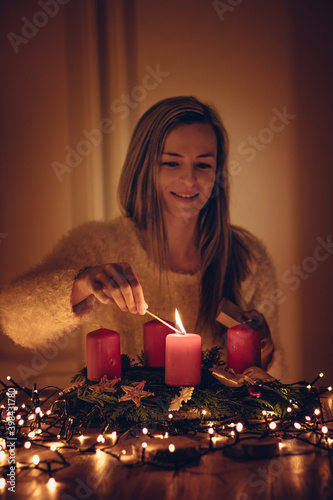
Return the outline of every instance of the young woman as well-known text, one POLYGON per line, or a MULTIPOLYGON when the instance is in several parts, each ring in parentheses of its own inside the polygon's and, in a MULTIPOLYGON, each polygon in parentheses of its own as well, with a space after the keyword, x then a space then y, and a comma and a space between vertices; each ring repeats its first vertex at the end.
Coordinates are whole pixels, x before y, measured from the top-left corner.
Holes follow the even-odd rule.
POLYGON ((274 352, 272 337, 277 338, 277 309, 266 320, 258 313, 276 288, 274 268, 264 246, 247 231, 231 226, 229 218, 229 189, 227 169, 228 138, 216 110, 192 97, 176 97, 162 100, 149 109, 139 121, 132 136, 119 184, 119 200, 123 215, 113 221, 89 222, 73 230, 58 243, 50 255, 39 265, 4 289, 0 295, 0 319, 3 331, 19 344, 29 347, 36 347, 84 324, 92 331, 98 324, 120 332, 122 351, 133 357, 143 349, 142 325, 151 318, 145 314, 149 303, 149 310, 165 319, 173 320, 176 306, 187 331, 201 334, 203 346, 223 345, 224 328, 216 320, 222 299, 227 298, 243 308, 245 318, 256 316, 262 336, 262 363, 264 368, 268 367, 274 352))

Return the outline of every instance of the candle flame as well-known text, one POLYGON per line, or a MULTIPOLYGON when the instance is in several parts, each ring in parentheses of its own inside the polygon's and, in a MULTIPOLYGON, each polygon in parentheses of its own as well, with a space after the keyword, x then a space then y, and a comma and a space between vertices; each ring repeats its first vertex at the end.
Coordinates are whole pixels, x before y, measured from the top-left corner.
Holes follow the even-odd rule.
POLYGON ((175 318, 176 324, 179 328, 182 334, 187 334, 187 333, 184 327, 180 318, 180 316, 177 309, 175 309, 175 318))

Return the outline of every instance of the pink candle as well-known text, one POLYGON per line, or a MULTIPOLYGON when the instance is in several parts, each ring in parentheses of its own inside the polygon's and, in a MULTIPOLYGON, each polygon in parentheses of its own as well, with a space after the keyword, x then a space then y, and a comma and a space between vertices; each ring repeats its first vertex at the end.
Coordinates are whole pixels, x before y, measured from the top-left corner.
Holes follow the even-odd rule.
MULTIPOLYGON (((153 320, 144 324, 143 328, 144 332, 144 349, 145 365, 148 367, 165 367, 165 350, 166 336, 172 332, 173 330, 169 328, 158 320, 153 320)), ((175 325, 172 322, 168 322, 173 326, 175 325)))
POLYGON ((259 330, 251 328, 248 322, 243 323, 228 329, 227 334, 228 365, 231 368, 237 373, 243 373, 248 368, 252 366, 261 367, 261 356, 260 335, 259 330))
POLYGON ((87 378, 92 381, 99 381, 105 374, 108 379, 121 378, 120 339, 119 335, 117 332, 103 328, 101 328, 87 334, 86 339, 87 365, 87 378))
POLYGON ((165 384, 172 386, 194 386, 200 384, 201 380, 201 336, 192 333, 186 334, 179 334, 175 333, 167 335, 166 340, 165 373, 165 384))

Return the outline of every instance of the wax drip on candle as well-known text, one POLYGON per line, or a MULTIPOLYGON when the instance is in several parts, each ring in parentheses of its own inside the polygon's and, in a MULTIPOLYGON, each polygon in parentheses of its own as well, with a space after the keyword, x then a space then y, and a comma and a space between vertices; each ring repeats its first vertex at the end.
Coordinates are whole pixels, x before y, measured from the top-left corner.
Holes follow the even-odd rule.
POLYGON ((180 318, 180 316, 177 309, 175 309, 175 321, 177 326, 178 324, 181 333, 182 335, 186 335, 187 333, 184 327, 180 318))

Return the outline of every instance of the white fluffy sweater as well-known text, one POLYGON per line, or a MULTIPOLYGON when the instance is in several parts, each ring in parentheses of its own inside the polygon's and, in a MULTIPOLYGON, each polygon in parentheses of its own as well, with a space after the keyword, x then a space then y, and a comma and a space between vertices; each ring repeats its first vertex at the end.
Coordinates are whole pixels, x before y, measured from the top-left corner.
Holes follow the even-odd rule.
MULTIPOLYGON (((88 222, 73 230, 59 242, 42 263, 4 288, 0 294, 0 321, 2 331, 20 345, 30 348, 36 348, 49 341, 55 340, 65 333, 79 327, 85 332, 91 331, 101 326, 120 332, 122 352, 133 357, 143 349, 143 322, 150 321, 151 317, 122 312, 116 305, 107 305, 96 304, 95 309, 80 318, 73 312, 70 302, 70 298, 75 275, 81 268, 105 263, 128 262, 132 267, 143 288, 145 298, 149 306, 149 310, 163 318, 174 321, 175 306, 179 310, 184 326, 188 332, 193 332, 198 308, 198 274, 185 274, 169 272, 167 281, 163 276, 161 282, 152 274, 152 265, 138 240, 133 221, 120 217, 112 221, 102 222, 88 222)), ((277 289, 273 265, 263 245, 252 235, 247 242, 253 257, 251 264, 251 272, 241 286, 242 309, 247 310, 254 308, 263 312, 264 306, 277 289)), ((268 317, 266 316, 278 355, 279 350, 277 306, 268 317)), ((201 332, 203 347, 210 347, 219 343, 224 344, 221 336, 215 337, 212 332, 201 332)))

